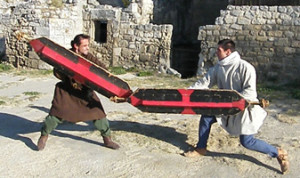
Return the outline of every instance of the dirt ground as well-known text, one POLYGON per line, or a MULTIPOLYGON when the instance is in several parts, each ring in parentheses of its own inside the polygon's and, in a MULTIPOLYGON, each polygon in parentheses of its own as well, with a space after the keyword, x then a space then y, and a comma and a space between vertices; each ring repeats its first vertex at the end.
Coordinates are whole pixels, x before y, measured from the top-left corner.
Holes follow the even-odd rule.
MULTIPOLYGON (((113 103, 103 96, 99 95, 109 119, 114 140, 122 146, 119 150, 113 150, 103 147, 103 140, 90 121, 76 124, 66 123, 61 125, 50 135, 44 151, 37 151, 36 144, 39 137, 42 123, 50 108, 55 83, 59 81, 51 75, 40 76, 20 75, 15 75, 8 73, 0 73, 0 138, 1 146, 0 177, 135 177, 178 177, 182 178, 205 177, 299 177, 300 159, 300 146, 299 101, 287 98, 279 100, 273 100, 267 109, 268 116, 257 137, 274 145, 283 147, 288 151, 291 166, 288 174, 282 175, 277 160, 260 153, 247 150, 240 145, 238 138, 228 135, 221 127, 216 124, 212 128, 208 146, 209 152, 207 156, 196 158, 186 158, 181 154, 190 149, 197 141, 199 115, 162 114, 152 113, 144 113, 127 103, 113 103)), ((127 81, 133 89, 139 88, 162 88, 173 87, 159 78, 137 77, 130 74, 119 76, 127 81)), ((173 83, 181 83, 181 87, 191 82, 181 79, 171 79, 173 83)))

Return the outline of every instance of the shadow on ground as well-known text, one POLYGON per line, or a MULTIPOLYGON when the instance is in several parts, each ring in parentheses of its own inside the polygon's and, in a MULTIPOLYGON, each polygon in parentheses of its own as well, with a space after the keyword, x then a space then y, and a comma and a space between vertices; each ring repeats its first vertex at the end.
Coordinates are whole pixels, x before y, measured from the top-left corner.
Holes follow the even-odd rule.
MULTIPOLYGON (((5 113, 0 113, 0 135, 14 140, 18 140, 21 141, 31 149, 33 150, 37 150, 36 144, 37 140, 33 141, 31 138, 22 135, 27 134, 38 132, 39 133, 43 123, 31 121, 25 118, 23 118, 18 116, 5 113)), ((51 133, 51 135, 53 135, 63 137, 67 137, 73 139, 80 140, 99 145, 101 143, 91 140, 87 139, 77 136, 66 133, 59 132, 59 130, 72 131, 87 131, 91 130, 91 124, 85 126, 74 124, 69 123, 65 123, 60 125, 59 125, 56 130, 51 133)))
POLYGON ((271 166, 265 164, 253 157, 243 154, 224 153, 217 152, 213 152, 209 151, 208 153, 207 151, 207 156, 216 157, 225 157, 233 159, 245 160, 253 163, 259 166, 264 167, 268 169, 278 173, 281 174, 281 172, 277 169, 271 166))
POLYGON ((175 128, 156 125, 152 125, 135 122, 129 121, 110 121, 110 124, 113 131, 123 131, 136 133, 157 139, 162 141, 167 142, 181 149, 182 150, 186 151, 192 146, 187 143, 186 144, 187 139, 187 135, 176 131, 175 128))
MULTIPOLYGON (((186 143, 187 137, 185 134, 179 133, 173 128, 160 126, 156 125, 149 125, 135 122, 123 121, 111 121, 110 123, 113 130, 117 131, 118 130, 137 133, 142 134, 146 136, 158 139, 167 142, 184 150, 187 150, 190 145, 186 143)), ((22 135, 36 132, 40 132, 41 126, 42 128, 42 123, 38 122, 34 122, 27 119, 18 116, 5 113, 0 113, 0 135, 14 140, 18 140, 22 142, 26 145, 33 150, 37 150, 37 147, 33 140, 30 138, 22 135)), ((67 137, 75 140, 79 140, 94 144, 103 146, 103 144, 92 140, 73 135, 66 133, 59 132, 59 130, 70 131, 90 131, 94 130, 92 122, 88 122, 86 126, 76 124, 66 123, 59 125, 56 130, 50 134, 61 137, 67 137)), ((246 161, 252 162, 258 165, 274 171, 280 172, 279 170, 267 165, 252 157, 246 155, 240 154, 233 154, 212 152, 208 152, 207 156, 216 157, 227 157, 233 159, 248 160, 246 161)))
MULTIPOLYGON (((179 133, 173 128, 160 126, 156 125, 149 125, 135 122, 123 121, 110 121, 110 123, 112 130, 116 131, 120 130, 124 131, 137 133, 142 134, 146 136, 158 139, 169 143, 180 148, 181 149, 186 150, 191 146, 186 143, 187 137, 185 134, 179 133)), ((0 135, 12 139, 21 141, 28 146, 31 150, 37 150, 36 144, 37 140, 34 141, 30 138, 23 135, 37 132, 39 133, 43 123, 31 121, 25 118, 5 113, 0 113, 0 135)), ((63 137, 67 137, 72 139, 79 140, 94 144, 100 145, 104 146, 99 142, 73 135, 68 133, 60 132, 61 131, 91 131, 96 130, 91 120, 86 125, 82 125, 66 122, 60 125, 50 134, 56 136, 63 137)))

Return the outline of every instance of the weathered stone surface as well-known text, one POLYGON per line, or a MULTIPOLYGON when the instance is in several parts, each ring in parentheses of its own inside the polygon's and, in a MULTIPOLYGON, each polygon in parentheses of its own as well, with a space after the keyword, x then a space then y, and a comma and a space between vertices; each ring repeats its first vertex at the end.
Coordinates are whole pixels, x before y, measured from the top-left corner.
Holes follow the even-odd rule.
MULTIPOLYGON (((28 36, 32 38, 43 36, 47 37, 66 48, 70 48, 70 42, 74 36, 80 33, 85 33, 90 35, 92 40, 90 47, 91 51, 107 65, 118 65, 120 64, 130 66, 153 68, 157 68, 160 60, 169 66, 172 31, 172 25, 155 25, 150 23, 153 11, 153 0, 148 0, 138 1, 133 3, 126 9, 99 4, 99 2, 94 0, 84 1, 64 0, 61 8, 54 7, 49 1, 42 0, 40 1, 32 1, 20 3, 6 3, 0 6, 0 32, 6 39, 1 41, 6 45, 5 53, 8 55, 10 61, 18 66, 24 66, 36 68, 41 68, 43 64, 37 61, 32 51, 28 52, 29 47, 28 43, 16 39, 16 35, 14 32, 20 30, 28 36), (99 39, 95 39, 95 31, 99 31, 100 26, 95 26, 95 20, 106 24, 106 41, 99 41, 99 39), (149 62, 139 61, 139 54, 142 50, 145 53, 143 58, 149 62), (157 59, 162 58, 162 60, 157 59)), ((101 30, 105 30, 103 25, 101 30)), ((5 51, 2 47, 0 50, 5 51)))
POLYGON ((242 58, 248 61, 258 69, 258 80, 263 80, 260 75, 268 76, 268 79, 274 79, 274 76, 279 81, 285 79, 285 76, 292 76, 291 79, 299 77, 295 75, 289 75, 300 70, 299 62, 295 59, 299 58, 300 46, 300 33, 299 6, 294 7, 290 6, 253 6, 249 7, 239 6, 228 6, 226 10, 221 12, 220 18, 219 16, 216 25, 203 26, 199 27, 198 39, 202 41, 201 46, 201 52, 199 60, 199 65, 198 74, 202 75, 207 69, 208 64, 214 64, 216 59, 212 52, 216 45, 219 39, 230 38, 236 42, 237 50, 242 54, 242 58), (243 10, 245 11, 244 15, 239 12, 243 10), (238 19, 235 21, 232 19, 234 18, 238 19), (219 34, 215 32, 219 30, 219 34), (274 72, 266 72, 270 70, 274 72))
POLYGON ((126 48, 122 48, 122 50, 121 55, 126 58, 127 56, 127 58, 130 57, 131 57, 132 53, 130 49, 126 48))

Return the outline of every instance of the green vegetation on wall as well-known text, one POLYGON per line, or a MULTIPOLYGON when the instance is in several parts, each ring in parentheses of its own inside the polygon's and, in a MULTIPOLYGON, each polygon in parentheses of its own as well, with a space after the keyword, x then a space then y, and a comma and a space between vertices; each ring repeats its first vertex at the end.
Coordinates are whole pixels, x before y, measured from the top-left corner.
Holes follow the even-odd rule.
POLYGON ((14 68, 10 65, 6 64, 0 64, 0 72, 3 72, 12 70, 14 68))
POLYGON ((130 2, 129 0, 122 0, 124 6, 127 7, 129 6, 130 2))
POLYGON ((57 8, 62 8, 63 6, 63 1, 61 0, 52 0, 51 5, 57 8))

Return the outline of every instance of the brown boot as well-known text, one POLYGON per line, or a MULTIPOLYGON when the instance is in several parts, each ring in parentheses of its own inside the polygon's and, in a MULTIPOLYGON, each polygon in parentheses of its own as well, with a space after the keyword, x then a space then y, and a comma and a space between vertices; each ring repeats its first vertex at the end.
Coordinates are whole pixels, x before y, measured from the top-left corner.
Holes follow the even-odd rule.
POLYGON ((45 136, 41 135, 38 141, 37 148, 38 146, 38 151, 39 151, 43 150, 46 144, 47 138, 48 140, 48 135, 43 135, 45 136))
POLYGON ((184 153, 184 156, 187 157, 194 157, 205 156, 207 151, 206 148, 195 148, 195 150, 194 151, 190 151, 186 153, 184 153))
POLYGON ((284 174, 288 171, 289 167, 288 155, 286 150, 279 148, 278 149, 278 155, 277 159, 279 163, 281 168, 282 174, 284 174))
POLYGON ((110 136, 103 136, 104 144, 106 147, 113 149, 119 149, 120 147, 118 144, 112 141, 110 136))

